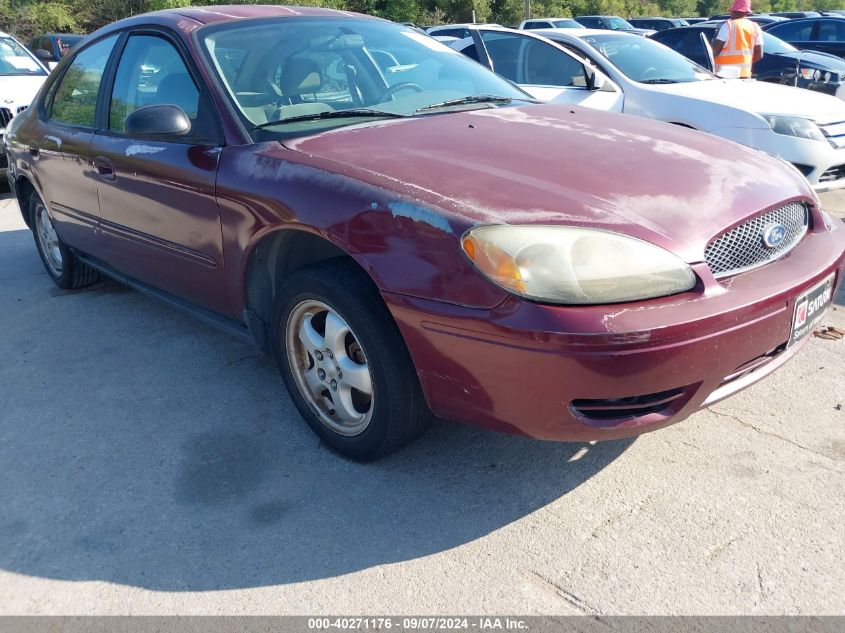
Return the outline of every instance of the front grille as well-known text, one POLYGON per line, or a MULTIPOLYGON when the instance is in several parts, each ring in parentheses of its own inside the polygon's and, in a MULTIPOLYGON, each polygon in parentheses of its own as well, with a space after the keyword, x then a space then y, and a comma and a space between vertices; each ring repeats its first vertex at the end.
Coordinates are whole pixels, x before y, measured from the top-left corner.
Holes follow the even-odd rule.
POLYGON ((845 121, 837 121, 818 125, 821 131, 831 145, 837 149, 845 147, 845 121))
POLYGON ((5 128, 10 122, 13 116, 12 111, 8 108, 0 108, 0 127, 5 128))
POLYGON ((29 107, 25 105, 23 106, 19 106, 16 110, 16 114, 19 114, 26 110, 29 107))
POLYGON ((823 172, 819 178, 820 183, 837 181, 845 177, 845 165, 839 165, 830 168, 823 172))
POLYGON ((809 221, 809 212, 807 206, 799 203, 792 203, 756 217, 732 229, 709 243, 705 249, 705 260, 715 277, 719 278, 752 269, 772 261, 784 255, 797 245, 808 229, 809 221), (781 224, 785 229, 784 237, 780 243, 772 247, 767 246, 763 239, 765 231, 773 224, 781 224))

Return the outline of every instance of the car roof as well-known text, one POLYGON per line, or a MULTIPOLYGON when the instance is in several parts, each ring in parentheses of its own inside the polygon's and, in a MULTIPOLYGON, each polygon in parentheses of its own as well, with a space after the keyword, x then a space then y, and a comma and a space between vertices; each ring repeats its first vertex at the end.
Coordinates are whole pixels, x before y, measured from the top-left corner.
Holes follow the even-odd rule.
MULTIPOLYGON (((603 29, 592 29, 586 28, 584 29, 539 29, 534 31, 535 34, 546 36, 557 34, 555 35, 583 38, 595 35, 604 35, 611 34, 623 37, 640 38, 641 36, 624 31, 603 29)), ((688 28, 686 27, 678 27, 681 28, 688 28)))

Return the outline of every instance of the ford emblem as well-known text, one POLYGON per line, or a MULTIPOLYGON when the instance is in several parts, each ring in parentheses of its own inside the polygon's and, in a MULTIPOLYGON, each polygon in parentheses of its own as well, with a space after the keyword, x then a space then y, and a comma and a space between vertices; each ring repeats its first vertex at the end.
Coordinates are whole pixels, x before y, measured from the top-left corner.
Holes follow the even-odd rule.
POLYGON ((781 223, 773 223, 766 227, 763 232, 763 242, 766 247, 773 248, 781 244, 785 238, 786 234, 786 229, 781 223))

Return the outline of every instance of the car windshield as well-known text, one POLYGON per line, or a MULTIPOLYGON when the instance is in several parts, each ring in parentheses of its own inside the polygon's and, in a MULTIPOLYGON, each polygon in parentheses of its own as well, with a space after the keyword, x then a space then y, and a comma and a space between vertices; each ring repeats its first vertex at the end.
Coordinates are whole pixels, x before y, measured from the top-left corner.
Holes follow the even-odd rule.
POLYGON ((652 40, 634 35, 601 34, 582 38, 596 49, 627 77, 636 82, 653 84, 689 82, 716 78, 713 74, 680 54, 652 40))
POLYGON ((614 16, 606 19, 608 23, 611 30, 628 30, 636 28, 631 24, 622 18, 614 16))
POLYGON ((6 37, 0 37, 0 76, 19 75, 45 75, 46 73, 39 63, 27 52, 25 48, 12 38, 6 37))
POLYGON ((778 54, 784 54, 794 52, 796 52, 798 49, 790 44, 766 32, 763 32, 763 49, 765 53, 778 54))
POLYGON ((368 118, 413 116, 447 111, 457 108, 496 107, 511 100, 532 100, 527 94, 460 53, 415 30, 397 24, 369 19, 323 17, 255 20, 205 27, 199 35, 207 57, 221 78, 230 96, 252 128, 265 133, 295 136, 312 133, 320 129, 360 123, 368 118))

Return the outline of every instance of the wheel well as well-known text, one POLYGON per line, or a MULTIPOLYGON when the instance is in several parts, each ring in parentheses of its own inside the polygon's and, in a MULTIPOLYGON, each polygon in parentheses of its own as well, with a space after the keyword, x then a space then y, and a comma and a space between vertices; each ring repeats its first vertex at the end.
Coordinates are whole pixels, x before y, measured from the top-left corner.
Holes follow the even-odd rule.
POLYGON ((266 334, 272 319, 276 291, 286 277, 298 269, 323 261, 336 258, 344 258, 355 262, 346 252, 326 239, 308 232, 296 229, 279 230, 263 238, 254 248, 247 266, 245 280, 245 304, 247 320, 254 337, 261 347, 265 348, 266 334))
POLYGON ((29 179, 24 176, 19 176, 15 184, 15 190, 18 203, 21 213, 27 226, 32 229, 32 227, 29 209, 29 201, 35 189, 29 179))

